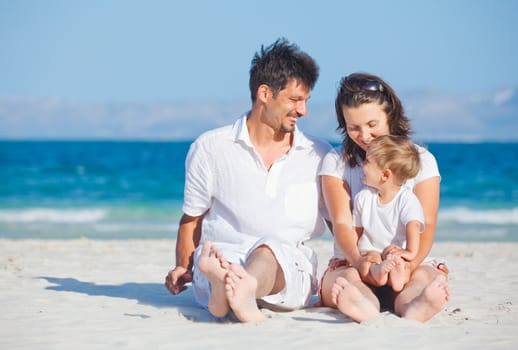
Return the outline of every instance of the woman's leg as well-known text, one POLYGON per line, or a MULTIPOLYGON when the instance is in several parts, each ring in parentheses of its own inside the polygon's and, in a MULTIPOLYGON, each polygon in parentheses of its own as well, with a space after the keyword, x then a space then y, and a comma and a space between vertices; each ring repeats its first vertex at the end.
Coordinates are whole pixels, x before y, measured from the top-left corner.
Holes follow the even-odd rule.
POLYGON ((328 271, 324 276, 322 283, 322 301, 324 306, 328 306, 336 308, 344 314, 357 322, 361 322, 379 315, 380 311, 380 305, 378 300, 372 291, 361 279, 357 269, 341 267, 333 271, 328 271), (331 281, 334 277, 334 282, 331 281))
POLYGON ((441 311, 449 297, 450 293, 446 274, 434 267, 430 266, 419 266, 412 274, 409 281, 396 298, 394 306, 396 314, 408 319, 424 322, 430 319, 440 311, 441 311))
POLYGON ((347 268, 346 266, 341 266, 335 269, 328 268, 324 273, 321 280, 320 289, 320 297, 321 305, 328 307, 337 308, 337 306, 333 300, 331 293, 334 284, 337 278, 342 276, 347 268))

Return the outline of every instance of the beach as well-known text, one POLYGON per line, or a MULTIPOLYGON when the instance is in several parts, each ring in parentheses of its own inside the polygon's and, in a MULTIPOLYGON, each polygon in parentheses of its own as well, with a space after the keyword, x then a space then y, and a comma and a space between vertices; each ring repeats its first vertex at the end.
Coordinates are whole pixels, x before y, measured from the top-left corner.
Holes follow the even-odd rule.
MULTIPOLYGON (((267 348, 297 349, 322 347, 326 349, 361 348, 434 349, 509 349, 518 347, 518 242, 436 242, 431 255, 445 258, 450 269, 451 299, 440 313, 425 324, 404 320, 386 311, 377 319, 357 324, 333 309, 312 307, 287 313, 278 313, 262 310, 268 318, 265 322, 241 324, 230 319, 218 320, 195 304, 190 288, 178 296, 171 295, 163 286, 164 277, 174 261, 175 241, 171 239, 99 240, 82 238, 68 240, 0 239, 0 301, 2 308, 0 315, 0 349, 180 349, 223 348, 233 350, 267 348)), ((328 240, 314 240, 307 243, 318 253, 320 277, 332 252, 332 242, 328 240)))

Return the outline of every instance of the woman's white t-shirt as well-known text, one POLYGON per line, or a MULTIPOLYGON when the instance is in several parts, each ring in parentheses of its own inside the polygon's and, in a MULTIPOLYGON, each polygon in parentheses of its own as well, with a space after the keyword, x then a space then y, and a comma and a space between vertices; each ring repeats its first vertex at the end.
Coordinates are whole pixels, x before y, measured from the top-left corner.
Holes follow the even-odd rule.
MULTIPOLYGON (((352 202, 357 193, 367 186, 363 184, 364 171, 361 166, 352 167, 344 160, 343 153, 343 146, 339 146, 329 151, 323 161, 319 176, 331 176, 339 178, 346 182, 350 189, 351 202, 352 202)), ((415 178, 407 180, 403 186, 412 190, 414 186, 422 181, 433 177, 440 176, 437 162, 433 154, 423 147, 415 145, 419 152, 420 156, 421 168, 418 174, 415 178)), ((344 258, 343 254, 335 242, 334 247, 334 257, 344 258)), ((352 208, 355 203, 350 203, 352 208)))

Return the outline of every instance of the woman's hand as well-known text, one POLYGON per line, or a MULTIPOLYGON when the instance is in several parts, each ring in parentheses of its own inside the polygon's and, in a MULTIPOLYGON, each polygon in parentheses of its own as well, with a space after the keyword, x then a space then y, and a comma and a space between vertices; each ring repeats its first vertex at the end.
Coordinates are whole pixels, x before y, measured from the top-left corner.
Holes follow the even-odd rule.
POLYGON ((382 257, 385 259, 388 255, 393 255, 402 257, 405 254, 406 250, 398 246, 394 245, 389 245, 384 249, 382 253, 382 257))
POLYGON ((448 275, 449 271, 449 270, 446 264, 444 263, 441 263, 437 264, 436 268, 440 271, 447 275, 448 275))
POLYGON ((363 263, 378 264, 382 261, 380 254, 374 251, 367 251, 361 253, 359 259, 353 265, 357 270, 363 263))

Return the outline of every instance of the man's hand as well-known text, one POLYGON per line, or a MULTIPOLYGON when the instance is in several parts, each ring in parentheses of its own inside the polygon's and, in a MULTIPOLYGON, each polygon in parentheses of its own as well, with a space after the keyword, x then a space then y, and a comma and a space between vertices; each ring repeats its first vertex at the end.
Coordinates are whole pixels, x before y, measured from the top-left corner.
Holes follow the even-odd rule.
POLYGON ((184 267, 176 266, 174 269, 170 270, 168 274, 165 279, 165 287, 174 295, 176 295, 188 288, 185 284, 192 282, 193 275, 192 272, 184 267))

